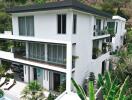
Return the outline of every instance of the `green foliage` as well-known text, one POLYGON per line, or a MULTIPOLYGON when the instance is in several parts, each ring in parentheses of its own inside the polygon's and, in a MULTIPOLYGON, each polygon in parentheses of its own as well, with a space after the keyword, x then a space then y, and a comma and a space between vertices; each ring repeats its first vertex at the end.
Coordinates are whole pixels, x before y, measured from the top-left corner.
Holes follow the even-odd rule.
POLYGON ((1 64, 0 67, 0 77, 4 76, 5 72, 5 70, 3 66, 1 64))
POLYGON ((41 3, 45 3, 47 1, 45 0, 35 0, 35 2, 41 4, 41 3))
POLYGON ((87 100, 87 97, 84 91, 81 86, 77 84, 73 78, 71 79, 72 83, 76 89, 78 95, 81 99, 82 100, 87 100))
POLYGON ((55 100, 56 96, 55 96, 50 93, 47 99, 45 100, 55 100))
POLYGON ((108 13, 115 14, 116 12, 112 5, 109 3, 103 3, 99 6, 101 6, 101 10, 102 10, 108 13))
POLYGON ((0 50, 1 50, 9 52, 12 50, 10 49, 14 47, 13 41, 9 40, 1 40, 0 45, 0 50))
POLYGON ((105 100, 122 100, 123 97, 125 99, 123 100, 128 100, 125 98, 128 98, 125 91, 126 91, 126 87, 128 82, 129 77, 127 77, 123 83, 122 85, 120 82, 120 85, 117 81, 117 77, 115 77, 112 81, 111 76, 109 72, 106 72, 104 77, 101 75, 99 75, 99 80, 98 81, 101 87, 103 92, 103 96, 105 100))
POLYGON ((95 100, 95 96, 94 89, 93 81, 90 81, 89 84, 89 96, 90 100, 95 100))
POLYGON ((33 81, 31 82, 26 86, 22 92, 22 94, 21 99, 26 100, 24 99, 29 100, 41 100, 45 98, 44 94, 43 93, 43 89, 40 84, 36 81, 33 81))
MULTIPOLYGON (((104 100, 129 100, 131 96, 127 96, 126 93, 127 85, 129 78, 130 77, 126 77, 125 80, 125 82, 124 80, 122 85, 120 82, 120 85, 117 81, 117 77, 115 77, 112 81, 111 76, 112 75, 108 72, 107 71, 103 77, 100 73, 99 75, 98 82, 100 86, 103 93, 103 96, 104 100)), ((81 86, 77 84, 74 80, 75 79, 71 79, 74 86, 75 86, 76 90, 76 91, 78 95, 81 99, 82 100, 88 100, 88 99, 84 91, 81 87, 81 86)), ((89 99, 91 100, 95 100, 94 86, 92 81, 90 81, 89 84, 89 99)))
POLYGON ((126 19, 127 21, 130 17, 123 12, 120 8, 118 8, 116 14, 126 19))
POLYGON ((66 89, 66 81, 64 82, 61 84, 60 83, 59 89, 60 94, 61 93, 65 91, 66 89))
POLYGON ((1 99, 4 95, 4 92, 0 89, 0 97, 1 99))

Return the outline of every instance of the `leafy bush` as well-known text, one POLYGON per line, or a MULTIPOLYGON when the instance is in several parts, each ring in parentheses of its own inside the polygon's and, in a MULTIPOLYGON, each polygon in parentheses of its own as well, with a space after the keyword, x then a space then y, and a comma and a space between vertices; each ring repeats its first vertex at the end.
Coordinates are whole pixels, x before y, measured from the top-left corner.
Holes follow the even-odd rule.
POLYGON ((45 100, 55 100, 56 96, 55 96, 50 93, 47 99, 45 100))
POLYGON ((1 99, 4 95, 4 92, 0 89, 0 97, 1 99))

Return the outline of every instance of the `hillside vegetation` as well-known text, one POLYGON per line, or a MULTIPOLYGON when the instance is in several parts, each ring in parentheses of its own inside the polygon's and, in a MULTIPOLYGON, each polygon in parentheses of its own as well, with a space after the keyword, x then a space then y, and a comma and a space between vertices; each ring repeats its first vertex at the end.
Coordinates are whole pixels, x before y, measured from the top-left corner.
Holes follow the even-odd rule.
MULTIPOLYGON (((132 17, 132 4, 131 0, 78 0, 87 5, 89 5, 98 9, 102 10, 106 12, 113 13, 111 14, 117 15, 117 14, 128 19, 132 17)), ((39 3, 52 2, 63 1, 61 0, 0 0, 0 33, 3 33, 5 29, 6 31, 11 30, 12 26, 11 28, 11 16, 5 12, 5 10, 8 6, 8 8, 13 6, 24 5, 30 5, 35 3, 39 3)))

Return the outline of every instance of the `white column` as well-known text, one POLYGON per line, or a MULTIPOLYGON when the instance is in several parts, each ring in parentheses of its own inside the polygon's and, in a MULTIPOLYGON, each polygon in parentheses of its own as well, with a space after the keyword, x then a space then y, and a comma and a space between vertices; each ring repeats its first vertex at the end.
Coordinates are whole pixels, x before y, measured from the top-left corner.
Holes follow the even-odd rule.
POLYGON ((66 71, 67 69, 66 76, 66 89, 67 93, 71 92, 71 84, 72 70, 72 43, 68 43, 67 46, 67 54, 66 58, 67 56, 66 61, 66 71))
POLYGON ((26 56, 28 59, 29 51, 29 46, 27 40, 26 42, 26 56))
POLYGON ((48 61, 48 53, 47 55, 48 51, 47 42, 46 44, 45 42, 45 61, 48 61))
POLYGON ((29 81, 29 66, 24 65, 23 67, 24 71, 24 82, 28 83, 29 81))
POLYGON ((34 80, 34 76, 33 67, 30 67, 30 81, 33 81, 34 80))
POLYGON ((107 60, 106 63, 106 70, 109 71, 109 66, 110 68, 109 64, 109 60, 107 60))

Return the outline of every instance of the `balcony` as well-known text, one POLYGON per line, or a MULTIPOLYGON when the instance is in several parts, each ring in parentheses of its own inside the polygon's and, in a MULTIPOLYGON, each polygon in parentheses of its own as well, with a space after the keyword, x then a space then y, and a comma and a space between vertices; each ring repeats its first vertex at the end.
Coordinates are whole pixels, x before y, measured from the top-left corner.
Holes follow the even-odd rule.
POLYGON ((27 36, 29 37, 25 36, 13 35, 4 34, 0 34, 0 39, 7 40, 21 41, 28 41, 37 42, 50 43, 54 43, 67 44, 70 42, 66 40, 63 39, 65 38, 59 37, 61 38, 57 39, 52 38, 54 39, 48 38, 41 38, 35 37, 31 37, 27 36))
POLYGON ((110 37, 110 36, 109 32, 107 28, 106 28, 102 30, 95 30, 94 34, 93 35, 93 40, 98 39, 100 39, 110 37))
POLYGON ((26 51, 26 43, 24 42, 17 43, 19 42, 15 43, 14 42, 13 54, 14 52, 14 57, 17 58, 27 60, 33 62, 45 64, 52 65, 64 68, 66 68, 66 62, 65 58, 66 59, 64 55, 66 55, 66 50, 65 52, 66 48, 65 45, 53 44, 55 45, 50 44, 46 47, 44 43, 28 43, 28 47, 26 51), (46 52, 47 50, 47 54, 46 52), (57 50, 59 51, 56 51, 57 50), (59 58, 56 58, 57 57, 59 58))
POLYGON ((94 48, 93 47, 93 52, 92 59, 96 59, 102 55, 108 53, 109 49, 109 45, 107 43, 103 43, 102 45, 102 49, 96 48, 98 47, 94 48))
POLYGON ((37 67, 38 67, 51 70, 57 71, 61 72, 66 73, 66 68, 60 67, 61 66, 56 66, 51 64, 41 63, 33 61, 27 59, 23 59, 15 58, 13 53, 9 52, 1 51, 0 49, 0 59, 2 59, 13 62, 20 63, 26 65, 37 67))

